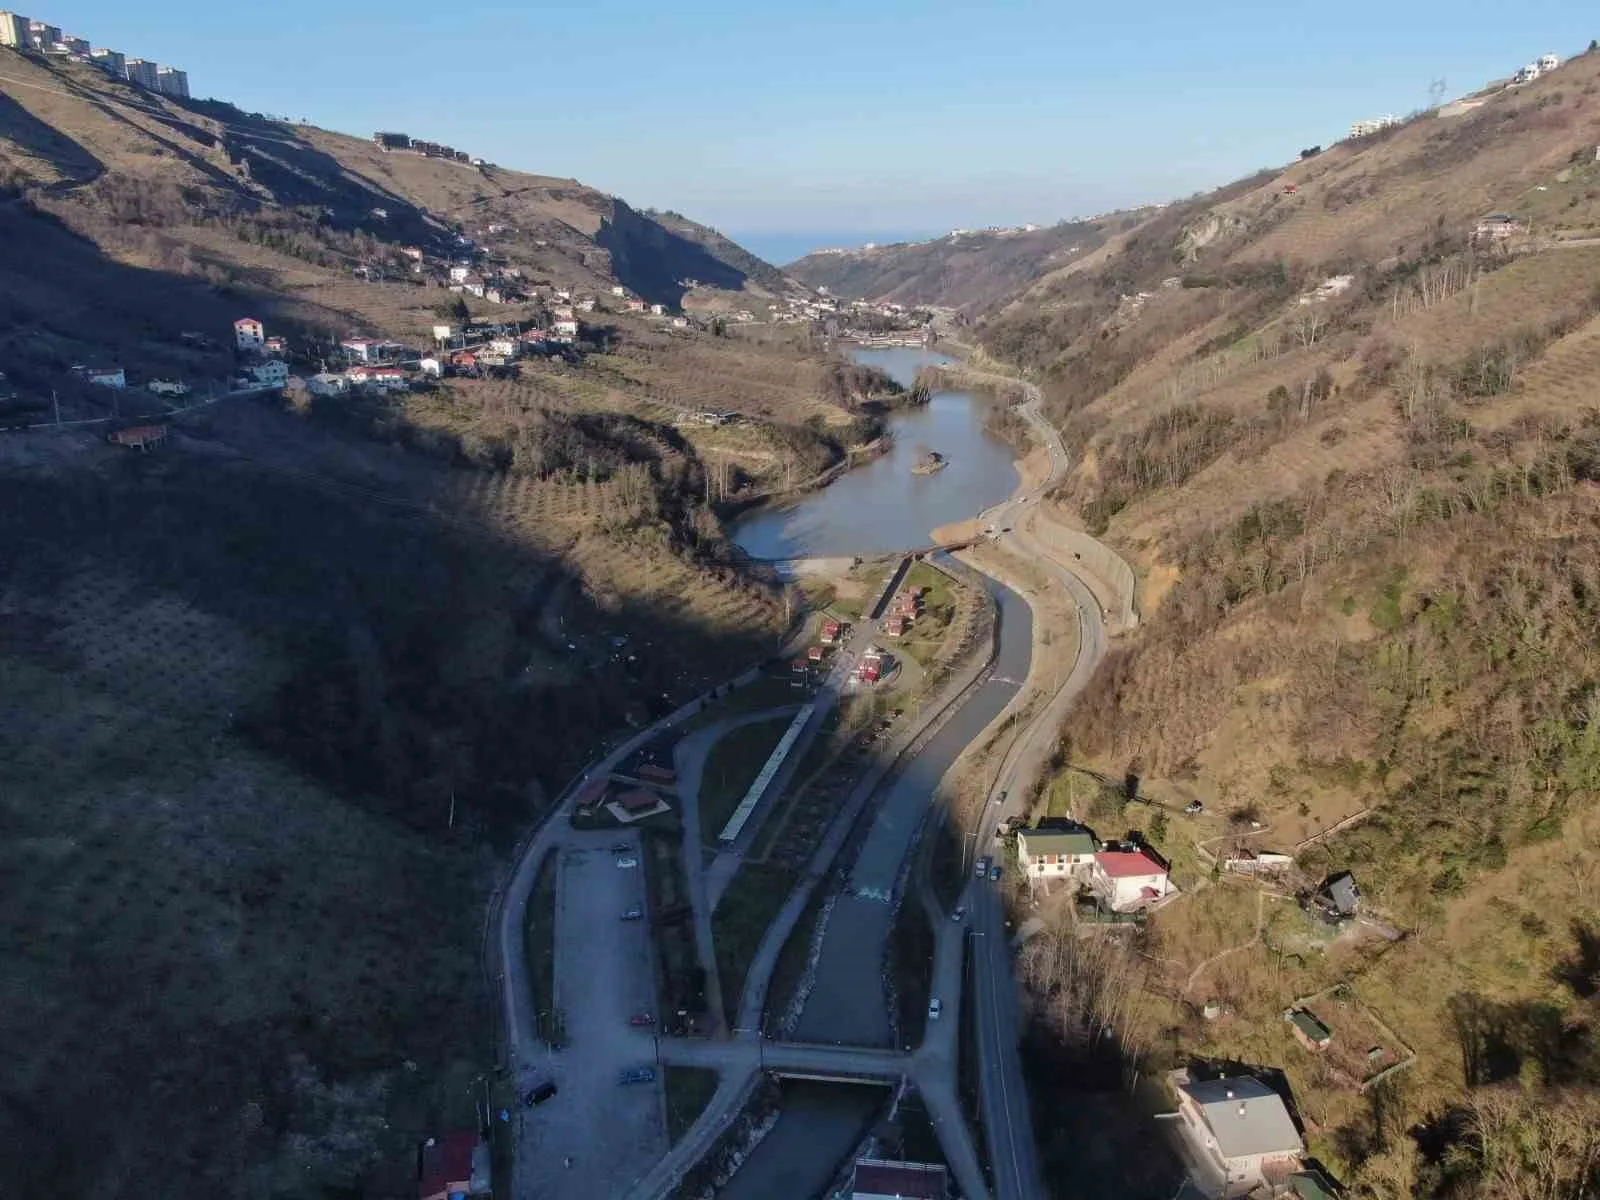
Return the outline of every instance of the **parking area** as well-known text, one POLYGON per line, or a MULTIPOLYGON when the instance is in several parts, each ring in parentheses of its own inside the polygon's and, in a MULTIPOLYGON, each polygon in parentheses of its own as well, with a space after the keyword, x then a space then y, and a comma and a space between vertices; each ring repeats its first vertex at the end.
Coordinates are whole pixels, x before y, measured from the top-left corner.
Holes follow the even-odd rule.
POLYGON ((627 857, 638 858, 638 838, 613 831, 572 836, 559 851, 555 933, 555 987, 557 1002, 564 1014, 568 1046, 550 1053, 523 1084, 524 1089, 548 1079, 558 1085, 557 1095, 534 1109, 524 1108, 518 1181, 533 1195, 618 1196, 667 1149, 660 1075, 653 1084, 619 1085, 623 1071, 655 1064, 654 1029, 631 1026, 631 1016, 654 1011, 647 921, 621 919, 628 911, 646 907, 643 869, 618 867, 613 845, 632 844, 627 857))

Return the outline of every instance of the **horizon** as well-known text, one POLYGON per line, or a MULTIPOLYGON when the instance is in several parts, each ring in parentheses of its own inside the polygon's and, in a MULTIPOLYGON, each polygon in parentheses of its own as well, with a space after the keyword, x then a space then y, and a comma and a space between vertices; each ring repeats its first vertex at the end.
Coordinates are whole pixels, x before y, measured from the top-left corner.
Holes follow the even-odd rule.
POLYGON ((1445 80, 1445 99, 1471 92, 1546 51, 1570 56, 1591 40, 1582 15, 1553 0, 1534 0, 1518 12, 1528 43, 1517 45, 1437 0, 1402 15, 1369 0, 1355 0, 1310 56, 1297 23, 1235 0, 1201 14, 1173 4, 1161 13, 1037 14, 1017 0, 1001 0, 977 23, 949 20, 942 6, 890 0, 864 15, 839 0, 821 0, 803 13, 755 11, 720 0, 689 16, 663 12, 638 0, 603 0, 555 19, 464 0, 442 33, 420 0, 353 0, 332 13, 308 0, 284 0, 265 26, 244 10, 216 11, 199 0, 170 0, 157 15, 128 9, 122 0, 55 0, 28 14, 93 42, 187 70, 193 95, 363 136, 388 128, 451 144, 511 169, 576 179, 642 208, 671 209, 719 230, 778 266, 813 250, 933 238, 954 229, 1054 223, 1070 216, 1180 199, 1296 157, 1302 146, 1337 142, 1356 119, 1424 109, 1434 80, 1445 80))

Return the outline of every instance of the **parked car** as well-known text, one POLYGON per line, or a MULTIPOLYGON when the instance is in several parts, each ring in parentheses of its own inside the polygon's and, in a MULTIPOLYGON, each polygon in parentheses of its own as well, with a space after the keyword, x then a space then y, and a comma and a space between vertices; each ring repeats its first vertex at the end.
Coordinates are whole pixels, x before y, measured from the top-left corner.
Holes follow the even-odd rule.
POLYGON ((956 922, 962 921, 965 917, 967 911, 965 906, 959 906, 952 913, 951 919, 956 922))
POLYGON ((988 872, 990 860, 987 856, 979 858, 975 865, 975 878, 983 878, 988 872))
POLYGON ((619 1085, 641 1084, 653 1082, 655 1078, 655 1070, 649 1066, 623 1071, 619 1078, 619 1085))
POLYGON ((638 858, 631 856, 624 856, 616 859, 616 867, 625 869, 638 867, 638 858))
POLYGON ((643 915, 643 910, 639 907, 634 907, 623 913, 621 919, 624 921, 636 921, 642 919, 643 915))
POLYGON ((930 1000, 928 1008, 928 1015, 929 1019, 938 1019, 942 1012, 942 1001, 936 997, 930 1000))
POLYGON ((997 881, 1001 879, 1002 875, 1002 868, 998 865, 993 865, 989 871, 989 879, 992 881, 997 881))
POLYGON ((630 1025, 637 1027, 650 1027, 655 1024, 655 1020, 653 1016, 647 1012, 639 1012, 630 1017, 630 1025))
POLYGON ((532 1107, 541 1104, 555 1096, 558 1090, 557 1085, 548 1081, 534 1087, 525 1096, 525 1106, 532 1107))

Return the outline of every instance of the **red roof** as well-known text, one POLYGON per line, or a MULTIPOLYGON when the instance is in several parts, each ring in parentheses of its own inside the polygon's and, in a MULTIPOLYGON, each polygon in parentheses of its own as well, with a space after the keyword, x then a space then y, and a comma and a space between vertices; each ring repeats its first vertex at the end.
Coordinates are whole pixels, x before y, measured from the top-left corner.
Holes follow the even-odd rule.
POLYGON ((243 317, 238 319, 234 323, 235 328, 245 325, 261 325, 260 321, 252 317, 243 317))
POLYGON ((1166 876, 1167 872, 1166 868, 1142 852, 1114 851, 1102 851, 1096 854, 1096 863, 1105 874, 1114 878, 1124 878, 1154 875, 1166 876))
POLYGON ((659 802, 659 798, 656 793, 644 788, 636 788, 619 794, 617 800, 628 812, 654 808, 659 802))
POLYGON ((453 1191, 465 1191, 472 1181, 472 1155, 478 1141, 477 1134, 470 1132, 456 1132, 434 1140, 432 1145, 424 1145, 420 1150, 419 1197, 423 1200, 446 1196, 453 1191))
POLYGON ((581 787, 574 796, 575 804, 579 807, 591 807, 603 799, 609 784, 609 780, 603 777, 588 782, 581 787))

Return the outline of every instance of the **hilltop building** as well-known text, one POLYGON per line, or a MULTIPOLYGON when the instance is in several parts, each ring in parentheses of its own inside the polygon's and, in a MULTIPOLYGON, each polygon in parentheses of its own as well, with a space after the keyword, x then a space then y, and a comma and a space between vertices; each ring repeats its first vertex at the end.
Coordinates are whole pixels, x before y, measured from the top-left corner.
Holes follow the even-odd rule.
POLYGON ((164 94, 179 98, 188 98, 190 94, 186 71, 172 67, 162 66, 157 69, 157 88, 164 94))
POLYGON ((126 76, 129 82, 150 90, 158 90, 158 63, 140 58, 126 59, 126 76))
POLYGON ((20 49, 31 46, 31 23, 27 17, 8 11, 0 10, 0 46, 7 46, 20 49))
POLYGON ((50 51, 61 41, 62 33, 60 27, 55 27, 44 22, 35 20, 30 23, 30 42, 33 48, 43 51, 50 51))
POLYGON ((93 63, 101 68, 114 78, 126 79, 126 58, 122 53, 114 50, 102 48, 97 48, 90 51, 90 58, 93 63))

